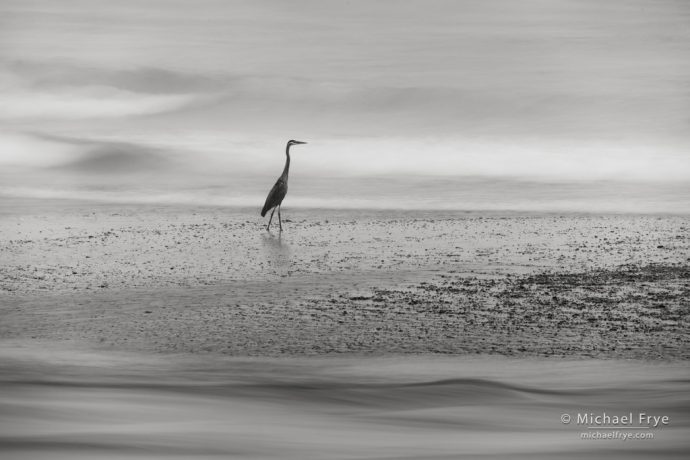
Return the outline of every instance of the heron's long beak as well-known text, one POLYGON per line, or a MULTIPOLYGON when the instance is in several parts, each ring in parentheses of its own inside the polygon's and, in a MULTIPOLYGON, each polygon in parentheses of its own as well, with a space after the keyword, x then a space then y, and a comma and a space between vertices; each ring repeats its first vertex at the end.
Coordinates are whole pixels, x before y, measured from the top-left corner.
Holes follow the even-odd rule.
POLYGON ((295 144, 307 144, 307 142, 298 141, 294 141, 295 144))

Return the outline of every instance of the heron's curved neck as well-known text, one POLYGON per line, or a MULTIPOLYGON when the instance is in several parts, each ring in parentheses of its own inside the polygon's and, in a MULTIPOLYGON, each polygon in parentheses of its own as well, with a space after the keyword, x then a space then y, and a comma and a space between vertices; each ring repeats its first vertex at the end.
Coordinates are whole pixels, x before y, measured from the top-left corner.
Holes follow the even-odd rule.
POLYGON ((288 144, 286 148, 286 160, 283 172, 281 176, 281 177, 286 178, 288 177, 289 170, 290 164, 290 156, 289 152, 291 144, 288 144))

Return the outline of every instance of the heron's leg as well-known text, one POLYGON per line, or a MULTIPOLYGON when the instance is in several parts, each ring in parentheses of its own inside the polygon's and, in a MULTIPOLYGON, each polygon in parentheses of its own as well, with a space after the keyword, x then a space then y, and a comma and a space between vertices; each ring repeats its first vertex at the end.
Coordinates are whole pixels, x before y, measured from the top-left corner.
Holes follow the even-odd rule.
POLYGON ((280 210, 281 206, 280 204, 278 207, 279 221, 279 225, 281 233, 282 231, 282 221, 281 214, 280 210))
POLYGON ((274 212, 275 212, 275 207, 274 207, 271 213, 271 215, 269 219, 269 222, 267 226, 267 231, 270 231, 270 226, 274 212))

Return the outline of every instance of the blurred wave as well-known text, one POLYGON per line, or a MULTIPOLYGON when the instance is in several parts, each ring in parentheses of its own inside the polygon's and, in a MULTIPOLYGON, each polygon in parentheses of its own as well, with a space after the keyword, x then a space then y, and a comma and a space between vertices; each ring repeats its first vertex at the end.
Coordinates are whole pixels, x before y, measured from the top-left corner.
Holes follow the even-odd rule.
POLYGON ((175 78, 167 75, 164 71, 146 70, 130 75, 126 72, 109 72, 90 69, 76 68, 60 63, 48 64, 4 62, 0 66, 0 86, 3 96, 3 103, 0 107, 0 118, 6 123, 44 122, 54 120, 78 120, 98 118, 115 118, 153 114, 177 109, 193 102, 194 97, 188 93, 171 91, 176 86, 182 86, 175 78), (154 90, 153 78, 161 78, 161 91, 154 90), (166 89, 166 77, 169 82, 166 89))
POLYGON ((74 161, 62 166, 62 169, 84 172, 88 173, 139 172, 143 170, 157 170, 164 169, 168 164, 166 159, 147 151, 141 152, 136 152, 124 145, 116 145, 103 148, 96 149, 91 152, 85 157, 74 161))
POLYGON ((36 90, 62 88, 76 88, 86 86, 108 86, 128 92, 159 94, 178 94, 217 91, 227 86, 227 80, 209 75, 202 75, 153 67, 122 69, 113 68, 109 69, 56 60, 42 62, 40 61, 13 60, 0 62, 0 74, 6 83, 11 81, 17 86, 21 85, 36 90))
POLYGON ((5 458, 117 458, 186 457, 370 459, 395 458, 457 458, 464 455, 485 458, 626 458, 651 455, 655 458, 678 458, 688 451, 685 433, 690 425, 686 367, 681 364, 585 360, 567 361, 478 357, 473 358, 411 357, 306 359, 231 359, 212 356, 160 356, 53 349, 47 350, 9 346, 1 355, 0 450, 5 458), (670 425, 653 430, 654 440, 581 440, 580 435, 587 427, 563 424, 559 416, 581 412, 618 414, 641 413, 670 416, 670 425))
POLYGON ((125 143, 111 142, 107 143, 85 143, 85 152, 78 157, 57 167, 57 170, 100 175, 104 174, 143 173, 150 172, 163 173, 172 167, 172 163, 169 158, 153 149, 125 143))

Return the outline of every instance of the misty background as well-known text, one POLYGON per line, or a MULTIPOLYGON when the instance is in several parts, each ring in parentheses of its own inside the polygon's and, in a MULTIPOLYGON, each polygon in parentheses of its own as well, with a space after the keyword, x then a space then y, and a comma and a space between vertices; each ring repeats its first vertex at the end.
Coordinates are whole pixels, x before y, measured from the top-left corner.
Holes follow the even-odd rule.
POLYGON ((0 200, 18 197, 83 199, 110 202, 259 206, 283 167, 285 141, 296 138, 310 143, 294 148, 287 207, 330 207, 655 212, 690 212, 690 3, 679 0, 626 0, 603 2, 582 0, 400 1, 186 1, 2 0, 0 12, 0 200))

